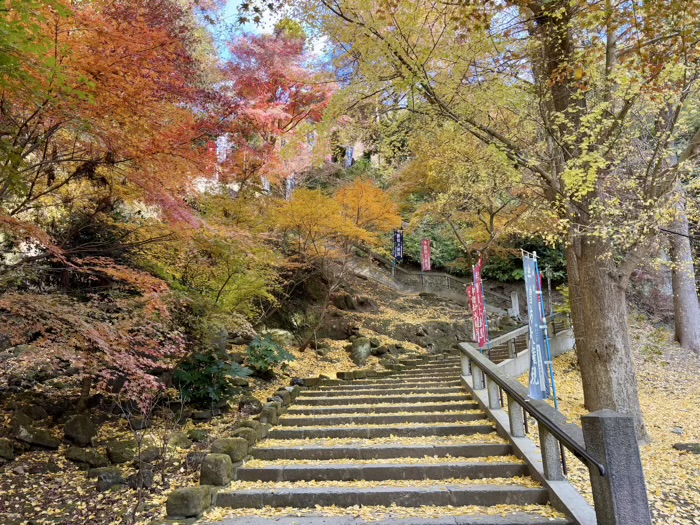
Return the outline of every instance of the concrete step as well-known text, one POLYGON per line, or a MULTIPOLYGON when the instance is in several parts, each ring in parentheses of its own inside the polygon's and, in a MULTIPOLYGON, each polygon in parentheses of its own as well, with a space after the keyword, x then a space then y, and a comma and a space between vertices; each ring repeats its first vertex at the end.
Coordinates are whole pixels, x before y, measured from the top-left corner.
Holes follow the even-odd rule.
POLYGON ((286 427, 273 429, 268 436, 272 439, 298 439, 321 438, 355 438, 370 439, 393 436, 400 437, 472 435, 480 433, 484 434, 493 432, 494 428, 491 424, 447 424, 434 424, 428 427, 420 426, 411 426, 389 425, 374 427, 353 426, 349 427, 320 427, 322 426, 290 428, 286 427))
POLYGON ((386 380, 379 382, 357 384, 353 381, 340 385, 334 385, 322 386, 319 391, 354 390, 378 388, 389 388, 402 387, 406 388, 417 387, 437 387, 460 386, 461 382, 458 380, 443 381, 432 383, 427 383, 423 381, 417 381, 395 380, 393 381, 386 380))
POLYGON ((423 369, 413 368, 401 371, 396 373, 393 377, 401 377, 415 375, 427 375, 425 374, 442 375, 451 373, 459 371, 460 366, 449 366, 451 367, 429 368, 423 369))
POLYGON ((444 413, 430 414, 409 414, 401 415, 389 414, 367 415, 324 415, 320 417, 296 416, 291 416, 285 415, 280 420, 280 425, 284 427, 307 426, 317 426, 321 425, 326 426, 350 424, 369 424, 388 425, 402 423, 413 423, 422 424, 443 423, 467 421, 474 421, 487 418, 484 412, 479 413, 461 414, 444 413))
POLYGON ((260 508, 265 506, 276 507, 313 508, 318 505, 325 506, 349 507, 357 505, 368 506, 368 505, 417 507, 425 505, 444 506, 460 506, 475 505, 482 506, 505 505, 530 505, 547 503, 547 491, 542 488, 531 488, 515 485, 485 485, 438 485, 430 487, 401 487, 381 486, 366 488, 362 487, 296 488, 241 490, 236 488, 220 490, 214 497, 213 504, 218 507, 239 508, 260 508))
POLYGON ((287 415, 302 415, 306 414, 310 415, 331 414, 356 413, 371 414, 381 414, 399 412, 428 412, 474 410, 478 409, 479 405, 475 400, 470 402, 452 403, 439 403, 426 405, 416 404, 404 404, 361 406, 323 406, 307 407, 303 405, 291 405, 287 412, 287 415))
MULTIPOLYGON (((428 393, 442 394, 451 393, 458 393, 462 391, 462 387, 458 386, 438 386, 432 387, 428 386, 420 387, 407 387, 395 386, 397 387, 383 388, 377 387, 370 389, 365 389, 361 391, 362 395, 395 395, 417 393, 423 394, 428 393)), ((357 390, 353 389, 338 389, 334 390, 325 389, 302 392, 298 397, 299 401, 315 397, 334 397, 353 396, 357 395, 357 390)))
MULTIPOLYGON (((432 517, 390 518, 378 520, 366 521, 350 512, 343 517, 332 513, 327 516, 322 516, 322 510, 318 510, 307 516, 277 516, 270 518, 251 516, 237 516, 225 518, 221 521, 215 522, 211 525, 573 525, 573 522, 563 518, 554 518, 527 511, 526 507, 521 511, 515 508, 507 516, 493 515, 482 513, 463 515, 446 515, 438 518, 432 517)), ((399 512, 399 508, 393 507, 385 509, 385 514, 392 515, 399 512)))
MULTIPOLYGON (((452 401, 467 401, 471 399, 467 394, 461 393, 457 394, 431 395, 424 394, 409 396, 404 395, 396 396, 368 396, 362 395, 337 397, 312 397, 303 399, 303 405, 316 405, 314 406, 345 404, 345 405, 360 404, 385 403, 395 403, 402 404, 452 401)), ((297 397, 297 402, 301 403, 301 399, 297 397)))
POLYGON ((437 384, 461 384, 460 378, 452 374, 453 378, 442 376, 432 376, 432 379, 423 377, 419 378, 408 378, 397 376, 388 377, 381 380, 359 380, 347 381, 340 384, 321 385, 321 389, 332 388, 347 388, 372 387, 376 385, 385 385, 389 386, 407 384, 424 384, 428 385, 437 384))
POLYGON ((509 461, 502 462, 471 462, 408 464, 383 463, 361 464, 286 465, 282 466, 249 467, 243 466, 237 470, 236 479, 243 481, 282 482, 311 481, 348 481, 417 480, 470 479, 505 478, 527 475, 528 470, 526 464, 509 461))
POLYGON ((512 448, 509 444, 491 443, 475 443, 471 444, 449 445, 406 445, 402 446, 392 445, 361 446, 355 445, 333 446, 275 447, 255 448, 251 450, 253 457, 257 459, 270 461, 280 459, 316 460, 353 459, 372 460, 411 457, 418 458, 427 456, 436 457, 482 457, 503 456, 512 454, 512 448))

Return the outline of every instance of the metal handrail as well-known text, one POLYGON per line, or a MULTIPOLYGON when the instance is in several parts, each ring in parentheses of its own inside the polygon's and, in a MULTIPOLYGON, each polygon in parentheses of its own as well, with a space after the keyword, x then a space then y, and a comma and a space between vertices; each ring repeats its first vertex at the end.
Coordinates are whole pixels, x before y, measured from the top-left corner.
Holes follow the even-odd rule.
MULTIPOLYGON (((530 403, 531 399, 523 397, 494 372, 476 364, 482 372, 487 375, 503 390, 510 396, 517 401, 520 406, 540 423, 544 425, 547 430, 575 456, 580 460, 589 463, 597 468, 601 476, 605 476, 606 472, 605 467, 599 462, 578 443, 553 421, 541 411, 530 403)), ((472 363, 473 359, 469 354, 467 350, 460 346, 460 349, 472 363)))

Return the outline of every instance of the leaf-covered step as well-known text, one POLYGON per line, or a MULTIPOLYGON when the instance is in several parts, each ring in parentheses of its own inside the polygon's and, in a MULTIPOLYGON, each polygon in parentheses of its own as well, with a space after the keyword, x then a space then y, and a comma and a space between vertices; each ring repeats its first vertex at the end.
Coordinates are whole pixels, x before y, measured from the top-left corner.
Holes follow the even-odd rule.
POLYGON ((519 462, 455 463, 437 464, 380 464, 344 465, 328 464, 321 466, 302 465, 284 466, 252 467, 245 466, 237 470, 237 479, 245 481, 305 481, 312 480, 345 481, 366 480, 370 481, 393 480, 440 480, 450 478, 472 479, 503 478, 527 475, 527 466, 519 462))
POLYGON ((310 415, 354 413, 376 414, 400 412, 415 412, 419 413, 426 412, 453 411, 474 410, 479 408, 478 402, 474 401, 465 402, 457 401, 458 402, 430 403, 398 404, 372 404, 344 406, 333 405, 327 406, 292 405, 286 414, 290 415, 305 414, 310 415))
POLYGON ((330 506, 347 507, 371 505, 416 507, 424 505, 447 506, 457 506, 474 505, 485 506, 509 504, 514 505, 547 504, 548 492, 542 488, 516 485, 514 478, 508 480, 512 485, 470 484, 443 484, 416 486, 420 481, 410 479, 410 486, 393 486, 389 485, 367 486, 330 486, 318 488, 311 486, 288 488, 283 487, 277 488, 263 486, 257 489, 242 490, 234 483, 232 488, 219 491, 214 498, 214 505, 235 508, 258 508, 266 506, 279 507, 312 508, 316 506, 330 506))
POLYGON ((403 404, 435 402, 454 401, 468 401, 472 398, 462 392, 457 394, 419 394, 413 395, 387 396, 383 395, 379 396, 367 396, 363 395, 349 396, 325 397, 298 398, 299 402, 305 405, 319 406, 330 405, 335 405, 342 403, 347 405, 362 404, 366 404, 374 402, 383 403, 399 403, 403 404))
POLYGON ((388 445, 365 446, 352 444, 332 446, 302 446, 257 448, 252 451, 253 457, 260 460, 271 461, 279 460, 316 461, 343 460, 351 461, 356 460, 383 460, 430 457, 435 458, 451 458, 459 457, 476 458, 506 456, 512 453, 511 445, 504 443, 489 443, 485 442, 456 445, 406 445, 402 446, 388 445))
POLYGON ((399 415, 393 414, 363 415, 324 415, 319 417, 307 416, 284 416, 280 421, 280 425, 284 427, 324 425, 325 426, 351 424, 364 424, 387 425, 398 423, 420 423, 427 424, 431 423, 471 421, 487 419, 485 413, 478 411, 466 413, 448 413, 450 412, 427 414, 403 414, 399 415))
POLYGON ((301 401, 309 398, 318 397, 332 397, 353 396, 358 395, 358 391, 362 395, 394 395, 420 393, 421 394, 436 394, 461 393, 463 389, 459 386, 434 386, 412 387, 393 386, 386 388, 378 387, 359 391, 352 389, 341 389, 331 390, 327 389, 304 392, 297 397, 301 401))
POLYGON ((452 435, 486 433, 492 432, 494 427, 489 423, 477 421, 460 423, 436 424, 428 426, 406 425, 383 425, 377 426, 352 424, 346 427, 323 427, 319 426, 303 427, 276 428, 271 431, 270 437, 275 439, 338 438, 347 437, 373 439, 371 438, 392 436, 405 437, 452 435))

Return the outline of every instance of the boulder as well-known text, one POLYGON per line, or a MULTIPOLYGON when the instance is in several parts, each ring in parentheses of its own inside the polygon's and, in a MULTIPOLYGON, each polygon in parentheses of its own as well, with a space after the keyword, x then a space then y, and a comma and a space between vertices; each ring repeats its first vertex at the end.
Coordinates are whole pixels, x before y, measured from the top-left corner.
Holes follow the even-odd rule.
POLYGON ((0 438, 0 460, 10 461, 14 460, 16 456, 15 456, 11 441, 4 438, 0 438))
POLYGON ((246 415, 256 415, 262 412, 262 403, 257 398, 250 396, 246 396, 241 398, 239 402, 239 411, 246 415))
MULTIPOLYGON (((141 463, 152 463, 156 461, 161 458, 161 451, 159 447, 153 446, 148 446, 141 449, 140 459, 141 463)), ((140 461, 137 454, 134 459, 134 463, 136 464, 140 461)))
POLYGON ((224 454, 228 455, 233 463, 236 463, 243 460, 248 454, 248 442, 245 438, 239 437, 234 437, 232 438, 224 438, 216 440, 212 445, 211 452, 217 454, 224 454))
POLYGON ((294 386, 306 386, 305 384, 305 380, 301 378, 294 378, 293 380, 292 378, 291 385, 294 386))
POLYGON ((132 440, 128 440, 126 441, 119 441, 108 444, 106 448, 108 457, 111 463, 116 464, 120 464, 133 461, 136 456, 136 452, 137 444, 132 440))
POLYGON ((226 486, 232 480, 234 471, 233 463, 229 455, 223 454, 211 453, 206 456, 202 462, 200 474, 200 485, 226 486))
POLYGON ((371 351, 371 345, 369 339, 363 337, 359 337, 352 342, 350 352, 352 361, 358 366, 364 366, 366 363, 371 351))
POLYGON ((212 493, 211 487, 207 485, 199 485, 201 486, 180 488, 173 491, 169 496, 166 503, 166 512, 169 517, 176 517, 185 518, 196 517, 211 505, 212 493))
POLYGON ((700 454, 700 443, 677 443, 673 445, 674 449, 685 452, 695 454, 700 454))
POLYGON ((152 488, 154 481, 154 474, 152 468, 142 468, 138 471, 127 478, 127 483, 130 488, 135 489, 143 488, 148 489, 152 488))
POLYGON ((15 430, 21 426, 29 427, 34 425, 34 420, 22 411, 16 411, 11 418, 10 425, 13 430, 15 430))
POLYGON ((244 438, 247 442, 250 448, 254 445, 258 438, 258 434, 256 430, 251 428, 242 427, 237 429, 233 432, 233 436, 236 437, 244 438))
POLYGON ((291 397, 291 393, 285 389, 276 392, 275 395, 281 398, 281 403, 282 401, 283 406, 289 406, 292 400, 291 397))
POLYGON ((187 437, 193 442, 204 442, 208 440, 209 436, 209 432, 205 430, 197 429, 192 429, 187 432, 187 437))
POLYGON ((66 439, 78 446, 86 446, 91 443, 91 439, 97 435, 97 428, 91 419, 86 414, 78 414, 68 419, 64 426, 64 434, 66 439))
POLYGON ((285 330, 279 329, 268 329, 260 333, 264 336, 269 336, 274 342, 282 346, 293 346, 296 344, 296 340, 294 336, 291 332, 285 330))
POLYGON ((21 407, 22 412, 31 418, 36 421, 41 421, 47 419, 49 415, 46 410, 42 407, 36 404, 29 404, 21 407))
POLYGON ((136 417, 129 419, 129 424, 131 429, 136 430, 143 430, 147 429, 151 427, 151 421, 142 417, 136 417))
POLYGON ((85 449, 73 446, 67 449, 64 454, 66 458, 78 464, 86 469, 90 467, 105 467, 109 465, 108 459, 102 454, 93 450, 85 449))
POLYGON ((389 351, 388 347, 385 345, 381 345, 379 346, 371 349, 371 355, 377 356, 381 356, 386 355, 389 351))
POLYGON ((284 388, 290 393, 292 401, 295 401, 298 396, 301 392, 301 388, 300 387, 295 385, 295 386, 288 387, 284 388))
POLYGON ((183 432, 179 432, 172 435, 168 442, 170 447, 181 449, 187 449, 191 448, 193 443, 187 435, 183 432))
POLYGON ((32 445, 50 449, 57 449, 60 443, 48 430, 44 429, 35 428, 31 426, 23 424, 19 424, 13 429, 14 433, 14 436, 19 440, 32 445))
POLYGON ((87 472, 87 478, 90 479, 94 478, 98 478, 101 474, 108 473, 115 475, 119 475, 121 478, 122 472, 118 467, 111 466, 102 467, 90 468, 87 472))
POLYGON ((230 380, 232 385, 238 387, 242 388, 246 388, 249 387, 249 382, 246 378, 240 377, 235 377, 230 380))
POLYGON ((195 410, 192 415, 192 418, 196 420, 205 421, 212 419, 214 413, 210 410, 195 410))
POLYGON ((279 416, 276 408, 270 404, 266 404, 263 408, 259 419, 261 423, 265 424, 265 423, 269 424, 274 425, 278 424, 279 420, 279 416))
POLYGON ((371 348, 373 349, 377 348, 381 346, 381 343, 379 339, 377 338, 370 338, 369 340, 371 348))
POLYGON ((125 480, 123 478, 121 471, 118 469, 106 469, 97 475, 97 482, 96 487, 99 492, 103 492, 108 490, 115 486, 124 484, 125 480))
POLYGON ((239 424, 241 428, 248 428, 253 429, 256 433, 257 440, 263 439, 263 433, 262 424, 260 421, 249 419, 240 422, 239 424))

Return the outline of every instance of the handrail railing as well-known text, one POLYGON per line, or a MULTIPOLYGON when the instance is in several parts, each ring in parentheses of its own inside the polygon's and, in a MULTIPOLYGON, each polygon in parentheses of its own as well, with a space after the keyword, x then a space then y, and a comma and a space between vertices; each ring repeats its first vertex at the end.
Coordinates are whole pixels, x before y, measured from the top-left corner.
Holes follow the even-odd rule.
MULTIPOLYGON (((477 351, 460 343, 460 349, 463 355, 468 361, 472 375, 475 368, 501 389, 524 410, 528 413, 575 456, 582 461, 596 468, 602 477, 606 475, 605 467, 592 456, 583 445, 552 419, 546 412, 550 411, 562 417, 565 417, 544 402, 537 402, 544 404, 541 408, 536 406, 536 401, 521 393, 524 387, 504 374, 490 361, 477 351)), ((519 430, 511 428, 511 433, 517 437, 519 430)), ((493 404, 499 403, 498 396, 493 404)), ((489 390, 490 405, 492 394, 489 390)), ((475 381, 475 390, 479 386, 475 381)), ((513 409, 509 403, 509 412, 513 409)), ((511 418, 511 425, 515 419, 511 418)), ((464 365, 462 371, 466 371, 464 365)))

